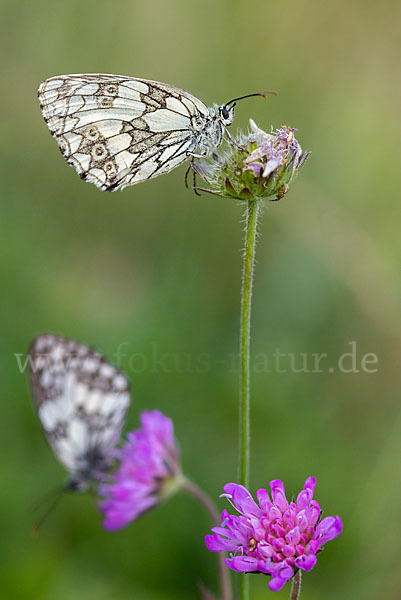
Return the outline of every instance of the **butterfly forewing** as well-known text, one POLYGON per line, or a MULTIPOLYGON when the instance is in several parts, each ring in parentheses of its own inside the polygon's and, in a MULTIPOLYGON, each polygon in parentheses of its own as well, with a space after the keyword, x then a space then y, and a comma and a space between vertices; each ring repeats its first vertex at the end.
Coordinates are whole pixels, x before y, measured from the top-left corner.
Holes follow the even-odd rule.
POLYGON ((119 439, 130 397, 128 382, 119 369, 109 364, 103 356, 88 347, 62 337, 50 335, 41 335, 34 339, 30 348, 30 379, 32 393, 45 434, 57 457, 77 480, 88 481, 109 464, 111 450, 119 439))
POLYGON ((113 75, 93 74, 59 76, 48 79, 40 85, 38 94, 43 116, 63 155, 83 179, 94 183, 103 190, 116 190, 168 172, 183 162, 196 145, 197 138, 195 132, 197 126, 202 127, 210 116, 208 107, 196 97, 176 87, 148 80, 113 75))

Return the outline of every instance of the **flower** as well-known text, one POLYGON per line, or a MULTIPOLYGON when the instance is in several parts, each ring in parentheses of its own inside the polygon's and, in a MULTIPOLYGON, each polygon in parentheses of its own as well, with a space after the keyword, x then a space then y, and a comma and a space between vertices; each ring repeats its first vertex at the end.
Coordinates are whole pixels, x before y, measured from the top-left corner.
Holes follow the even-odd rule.
POLYGON ((229 138, 228 149, 220 151, 220 155, 216 154, 210 158, 193 163, 194 170, 199 175, 210 185, 212 189, 196 188, 222 196, 244 200, 252 198, 266 198, 272 200, 280 200, 287 192, 290 184, 295 174, 303 165, 311 152, 302 152, 301 147, 294 134, 295 129, 285 126, 268 133, 259 128, 251 118, 249 135, 240 134, 236 140, 229 138))
POLYGON ((324 544, 338 536, 342 530, 341 518, 329 516, 320 521, 321 512, 318 502, 312 499, 316 481, 312 476, 306 480, 303 490, 291 502, 287 502, 283 481, 273 479, 270 483, 272 501, 264 488, 256 492, 258 505, 253 499, 249 491, 241 485, 233 483, 226 484, 222 497, 226 497, 240 515, 230 515, 225 509, 222 514, 222 525, 212 529, 214 535, 207 535, 205 540, 207 548, 212 552, 225 551, 230 552, 230 558, 225 559, 226 565, 236 572, 259 572, 272 576, 268 587, 274 591, 280 590, 288 580, 292 578, 298 569, 310 571, 317 562, 316 555, 321 551, 324 544))
POLYGON ((116 450, 119 465, 112 477, 111 483, 102 483, 99 487, 99 494, 104 497, 100 504, 100 509, 105 514, 104 528, 110 530, 120 529, 173 493, 178 487, 178 481, 180 474, 179 454, 174 437, 173 424, 171 420, 158 411, 143 411, 140 418, 141 427, 127 435, 128 440, 122 448, 116 450))

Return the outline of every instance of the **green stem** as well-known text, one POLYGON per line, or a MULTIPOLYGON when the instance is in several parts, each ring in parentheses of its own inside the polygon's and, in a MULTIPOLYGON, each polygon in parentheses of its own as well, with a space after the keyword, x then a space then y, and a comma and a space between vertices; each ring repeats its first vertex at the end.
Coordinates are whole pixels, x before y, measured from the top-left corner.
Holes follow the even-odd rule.
MULTIPOLYGON (((210 516, 214 526, 221 526, 221 518, 216 506, 209 496, 204 491, 191 481, 183 477, 180 483, 181 489, 185 491, 197 499, 204 507, 210 516)), ((231 600, 231 589, 229 571, 224 562, 227 553, 219 552, 218 554, 219 568, 220 588, 222 600, 231 600)))
POLYGON ((301 570, 298 570, 294 577, 293 576, 292 585, 290 599, 291 600, 298 600, 300 596, 301 588, 301 570))
MULTIPOLYGON (((244 250, 241 301, 240 342, 240 404, 239 408, 240 458, 240 483, 249 488, 250 444, 250 336, 252 291, 258 216, 260 210, 258 200, 248 200, 246 212, 245 245, 244 250)), ((249 578, 243 575, 240 580, 240 600, 249 600, 249 578)))
POLYGON ((250 339, 251 305, 255 251, 257 232, 257 223, 259 210, 259 206, 257 200, 249 200, 247 204, 246 216, 245 243, 243 262, 243 267, 241 301, 240 359, 240 481, 245 487, 249 486, 250 440, 250 339))

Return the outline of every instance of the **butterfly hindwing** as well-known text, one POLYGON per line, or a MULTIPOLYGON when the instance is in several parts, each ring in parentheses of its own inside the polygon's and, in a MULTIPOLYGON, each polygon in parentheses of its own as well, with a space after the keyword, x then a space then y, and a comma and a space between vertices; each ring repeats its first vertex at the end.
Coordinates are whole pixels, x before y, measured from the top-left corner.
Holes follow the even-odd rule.
POLYGON ((197 145, 197 134, 205 125, 210 116, 207 106, 194 96, 173 86, 152 81, 130 77, 98 74, 63 75, 48 79, 40 85, 38 94, 43 116, 63 155, 82 178, 105 190, 116 190, 168 172, 183 162, 197 145))
POLYGON ((110 461, 110 452, 119 439, 130 397, 128 383, 124 375, 115 367, 108 363, 103 356, 86 346, 62 337, 51 335, 40 335, 33 340, 30 349, 30 380, 32 393, 45 435, 58 458, 77 481, 90 481, 96 473, 107 467, 110 461))

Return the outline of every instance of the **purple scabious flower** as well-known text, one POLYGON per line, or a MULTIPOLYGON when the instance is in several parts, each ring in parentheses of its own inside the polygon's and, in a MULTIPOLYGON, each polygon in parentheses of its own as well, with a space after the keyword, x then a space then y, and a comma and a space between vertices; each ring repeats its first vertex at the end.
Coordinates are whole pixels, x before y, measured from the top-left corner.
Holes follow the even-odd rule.
POLYGON ((120 463, 117 469, 113 474, 111 482, 99 484, 99 495, 104 498, 100 503, 100 508, 106 517, 103 524, 105 529, 112 530, 120 529, 160 502, 177 489, 180 473, 179 453, 175 441, 172 421, 157 410, 141 412, 140 421, 140 428, 127 434, 127 441, 123 447, 116 450, 116 457, 120 463))
POLYGON ((272 576, 268 587, 274 591, 280 590, 288 580, 292 578, 298 569, 309 571, 313 568, 317 560, 316 556, 322 549, 324 544, 338 536, 342 530, 341 518, 329 516, 320 521, 321 512, 319 504, 312 499, 316 481, 312 476, 306 480, 303 490, 291 502, 287 501, 283 482, 279 480, 270 481, 271 499, 266 489, 261 489, 256 492, 258 505, 253 499, 249 491, 241 485, 232 483, 226 485, 222 497, 226 497, 240 515, 230 515, 225 509, 222 514, 222 525, 212 529, 214 535, 207 535, 205 540, 207 548, 212 552, 229 551, 231 556, 225 560, 227 566, 238 572, 259 572, 272 576))
POLYGON ((303 152, 301 147, 295 136, 295 129, 285 125, 269 133, 261 129, 250 119, 250 130, 248 134, 239 133, 236 139, 229 138, 226 145, 212 156, 193 163, 194 170, 199 175, 210 185, 212 189, 197 188, 220 196, 234 198, 241 200, 258 199, 279 200, 286 194, 294 177, 310 155, 310 152, 303 152))

